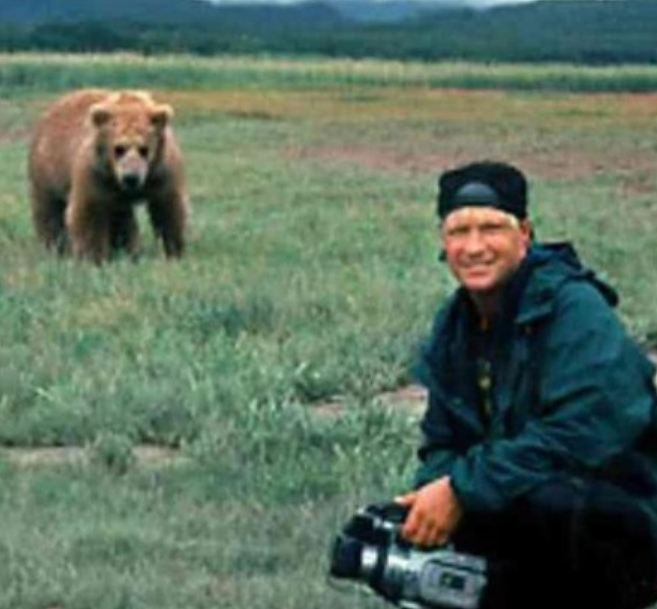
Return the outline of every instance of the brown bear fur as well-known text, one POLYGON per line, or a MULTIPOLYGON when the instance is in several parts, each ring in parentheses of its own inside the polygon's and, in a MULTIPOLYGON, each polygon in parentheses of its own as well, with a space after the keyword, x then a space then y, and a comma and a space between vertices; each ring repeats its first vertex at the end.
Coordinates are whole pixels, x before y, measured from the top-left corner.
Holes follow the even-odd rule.
POLYGON ((100 263, 121 249, 133 255, 138 252, 139 240, 135 204, 144 201, 156 236, 161 240, 167 257, 181 257, 185 246, 185 235, 189 212, 189 200, 185 185, 183 160, 170 124, 173 114, 172 106, 156 103, 148 93, 139 91, 112 91, 89 89, 69 93, 55 102, 36 125, 30 149, 28 169, 31 193, 33 223, 38 237, 48 248, 100 263))

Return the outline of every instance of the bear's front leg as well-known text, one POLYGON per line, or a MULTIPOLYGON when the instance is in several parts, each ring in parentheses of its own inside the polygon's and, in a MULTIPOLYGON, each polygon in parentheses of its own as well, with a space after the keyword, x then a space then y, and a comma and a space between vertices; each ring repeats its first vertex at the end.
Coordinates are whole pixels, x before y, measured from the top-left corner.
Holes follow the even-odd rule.
POLYGON ((49 249, 63 255, 67 252, 67 238, 64 218, 66 203, 65 197, 60 199, 46 189, 33 186, 31 190, 33 223, 39 240, 49 249))
POLYGON ((152 226, 157 237, 161 238, 166 257, 181 257, 185 249, 185 233, 187 225, 189 204, 185 194, 174 190, 167 190, 150 195, 148 202, 148 210, 152 226))
POLYGON ((103 201, 87 197, 83 199, 76 198, 77 193, 73 190, 70 197, 66 212, 66 224, 73 256, 78 259, 85 260, 90 260, 97 264, 108 261, 110 253, 110 222, 109 215, 103 207, 103 201))
POLYGON ((125 251, 134 259, 138 256, 140 249, 140 245, 139 230, 133 206, 131 206, 116 211, 111 220, 110 239, 110 246, 112 253, 116 252, 125 251))

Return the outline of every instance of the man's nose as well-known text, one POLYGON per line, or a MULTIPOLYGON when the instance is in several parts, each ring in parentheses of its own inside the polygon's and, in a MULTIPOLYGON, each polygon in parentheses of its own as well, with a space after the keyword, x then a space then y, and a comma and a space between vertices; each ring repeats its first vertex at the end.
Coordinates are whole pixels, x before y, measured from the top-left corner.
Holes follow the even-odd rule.
POLYGON ((469 253, 478 252, 484 249, 484 240, 479 230, 472 230, 467 233, 464 242, 464 249, 469 253))

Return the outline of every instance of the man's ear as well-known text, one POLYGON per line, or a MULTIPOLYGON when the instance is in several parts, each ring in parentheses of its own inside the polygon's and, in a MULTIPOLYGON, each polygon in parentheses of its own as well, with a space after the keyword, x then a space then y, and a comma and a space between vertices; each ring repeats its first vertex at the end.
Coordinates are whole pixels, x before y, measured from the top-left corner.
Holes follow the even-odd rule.
POLYGON ((437 229, 438 258, 437 259, 441 262, 446 262, 447 258, 444 242, 444 237, 443 233, 442 222, 438 224, 437 229))
POLYGON ((528 218, 524 218, 526 219, 521 220, 519 225, 524 241, 528 246, 534 238, 534 230, 533 226, 531 222, 528 218))

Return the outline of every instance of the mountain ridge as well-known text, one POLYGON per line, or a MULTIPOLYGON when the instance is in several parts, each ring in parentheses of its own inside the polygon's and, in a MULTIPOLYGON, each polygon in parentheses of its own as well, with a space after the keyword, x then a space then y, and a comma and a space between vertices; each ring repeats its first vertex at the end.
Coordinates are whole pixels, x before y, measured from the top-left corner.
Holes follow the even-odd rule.
MULTIPOLYGON (((208 0, 135 0, 120 2, 113 0, 22 0, 19 4, 14 0, 0 0, 0 22, 32 26, 47 23, 73 23, 94 20, 144 21, 148 23, 169 24, 190 24, 197 23, 210 24, 228 19, 241 20, 269 15, 274 26, 276 21, 290 22, 321 18, 336 22, 342 20, 358 23, 402 21, 426 13, 468 7, 467 0, 302 0, 291 2, 280 2, 263 0, 250 2, 212 2, 208 0)), ((324 25, 315 21, 314 26, 324 25)))
POLYGON ((212 4, 206 0, 132 0, 128 3, 114 0, 24 0, 20 3, 10 0, 0 0, 0 23, 27 26, 98 21, 140 22, 150 24, 188 25, 202 24, 206 26, 228 22, 246 23, 250 19, 266 20, 272 25, 292 26, 314 20, 314 25, 319 25, 318 20, 328 20, 327 26, 342 21, 341 13, 326 3, 313 0, 299 3, 279 4, 265 2, 223 5, 212 4))
POLYGON ((110 52, 119 50, 146 53, 186 53, 210 55, 220 53, 267 53, 359 58, 410 59, 426 61, 449 60, 535 62, 565 62, 601 65, 627 63, 657 64, 657 46, 653 43, 657 26, 657 0, 538 0, 534 2, 498 4, 479 9, 465 3, 473 0, 309 0, 290 3, 259 2, 212 4, 206 0, 123 0, 57 0, 0 0, 0 51, 110 52))

